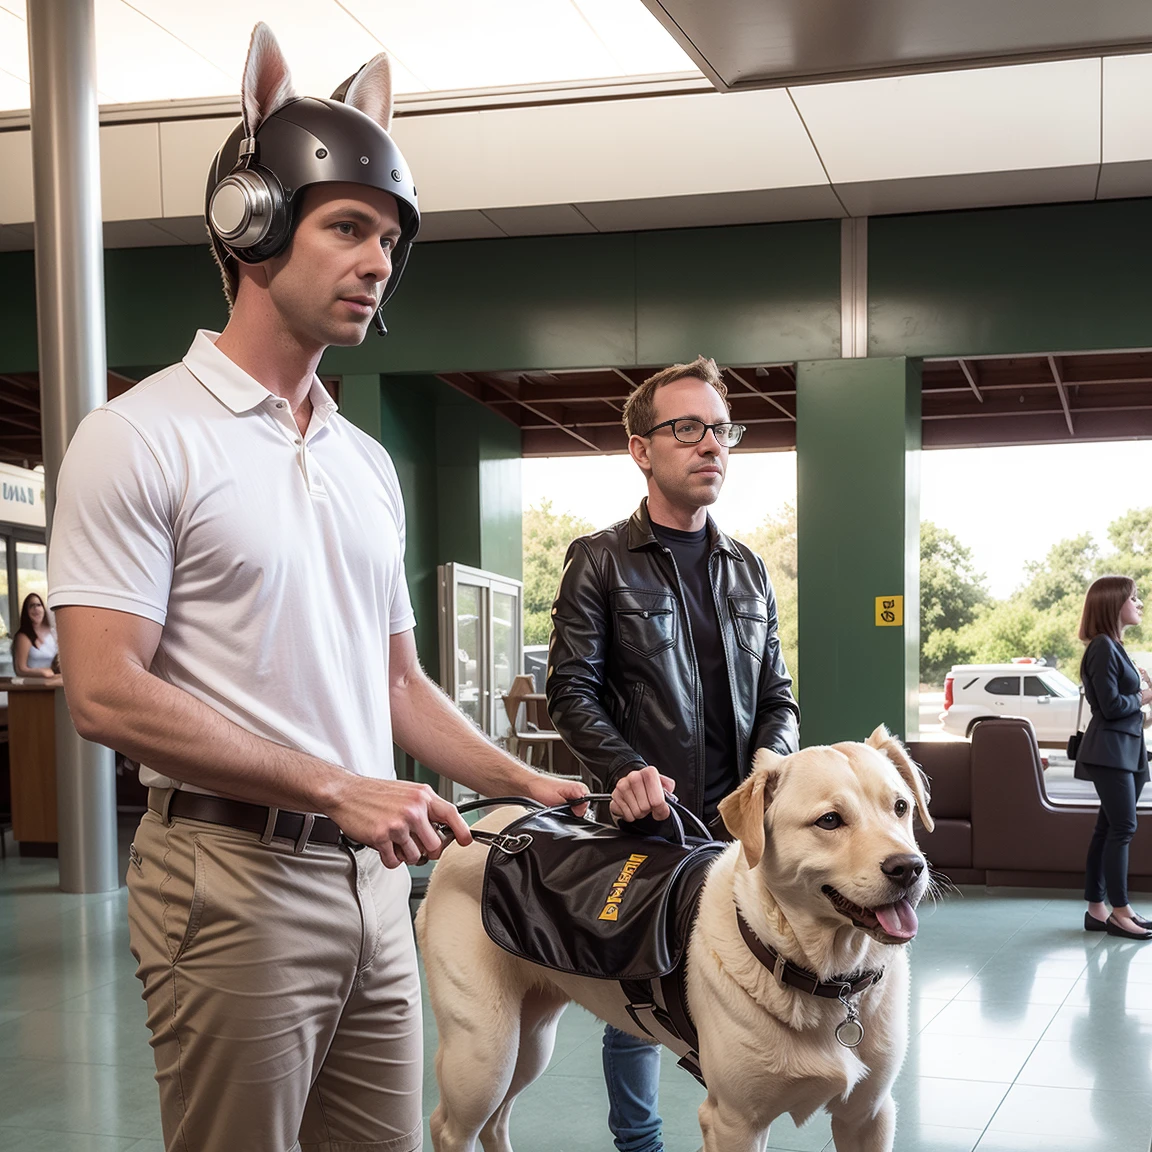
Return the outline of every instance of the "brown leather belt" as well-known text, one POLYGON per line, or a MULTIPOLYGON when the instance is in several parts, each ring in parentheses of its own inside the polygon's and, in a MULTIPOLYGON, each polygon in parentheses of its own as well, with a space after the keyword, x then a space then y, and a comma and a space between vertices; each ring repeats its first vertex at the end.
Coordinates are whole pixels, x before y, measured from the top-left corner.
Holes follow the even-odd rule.
POLYGON ((195 793, 177 789, 149 788, 149 807, 167 822, 174 818, 190 819, 239 829, 259 834, 262 842, 268 844, 274 837, 294 841, 294 851, 299 855, 309 843, 357 848, 361 845, 345 837, 336 823, 327 817, 282 810, 201 793, 195 793))

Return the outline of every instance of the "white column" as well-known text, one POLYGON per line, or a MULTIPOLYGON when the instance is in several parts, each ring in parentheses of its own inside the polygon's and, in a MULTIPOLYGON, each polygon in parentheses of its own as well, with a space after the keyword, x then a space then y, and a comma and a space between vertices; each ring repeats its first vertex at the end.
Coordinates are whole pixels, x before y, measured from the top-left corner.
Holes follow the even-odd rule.
MULTIPOLYGON (((48 528, 50 533, 57 476, 68 443, 84 415, 105 400, 107 387, 98 121, 93 0, 32 0, 27 7, 31 87, 31 124, 36 228, 35 241, 40 382, 48 528)), ((64 892, 104 892, 118 887, 114 758, 111 751, 81 739, 70 722, 62 690, 56 690, 56 738, 60 882, 64 892)))

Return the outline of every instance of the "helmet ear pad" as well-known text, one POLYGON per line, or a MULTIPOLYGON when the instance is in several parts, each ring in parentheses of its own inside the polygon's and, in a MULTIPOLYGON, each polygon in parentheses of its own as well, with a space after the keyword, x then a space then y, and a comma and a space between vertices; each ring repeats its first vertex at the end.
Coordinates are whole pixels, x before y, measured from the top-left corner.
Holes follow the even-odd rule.
POLYGON ((280 182, 272 171, 258 164, 232 172, 218 183, 209 201, 208 220, 211 230, 237 259, 248 264, 258 263, 279 254, 287 245, 291 237, 294 214, 280 182))

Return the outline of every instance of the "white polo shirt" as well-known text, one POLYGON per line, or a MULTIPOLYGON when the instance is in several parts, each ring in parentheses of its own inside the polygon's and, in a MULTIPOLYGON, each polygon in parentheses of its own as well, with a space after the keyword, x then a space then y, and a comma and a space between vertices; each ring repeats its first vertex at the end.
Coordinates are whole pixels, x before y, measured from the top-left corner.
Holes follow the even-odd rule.
MULTIPOLYGON (((61 465, 49 553, 49 607, 84 605, 137 614, 164 626, 151 671, 257 735, 372 777, 394 777, 388 685, 388 637, 415 626, 404 573, 405 514, 395 469, 384 448, 343 418, 317 378, 311 386, 312 418, 302 438, 286 401, 275 396, 215 348, 216 334, 200 331, 183 361, 145 380, 85 417, 61 465)), ((142 766, 141 779, 146 785, 167 787, 169 780, 142 766)))

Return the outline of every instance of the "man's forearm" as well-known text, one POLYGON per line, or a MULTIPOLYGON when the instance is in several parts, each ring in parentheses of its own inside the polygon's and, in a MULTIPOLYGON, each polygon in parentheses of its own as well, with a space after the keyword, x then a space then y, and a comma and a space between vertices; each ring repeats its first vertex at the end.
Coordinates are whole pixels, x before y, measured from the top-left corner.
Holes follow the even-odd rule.
MULTIPOLYGON (((135 664, 121 669, 73 713, 79 731, 88 738, 111 747, 159 773, 218 794, 285 809, 331 814, 347 785, 356 781, 352 772, 252 734, 186 692, 163 681, 135 664)), ((69 678, 65 674, 65 691, 69 690, 69 678)))
POLYGON ((394 740, 403 750, 428 767, 484 795, 523 794, 531 781, 540 775, 491 742, 421 670, 417 669, 391 686, 391 708, 394 740))

